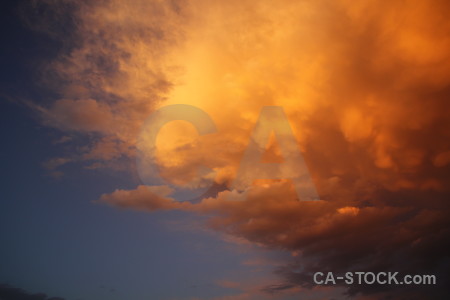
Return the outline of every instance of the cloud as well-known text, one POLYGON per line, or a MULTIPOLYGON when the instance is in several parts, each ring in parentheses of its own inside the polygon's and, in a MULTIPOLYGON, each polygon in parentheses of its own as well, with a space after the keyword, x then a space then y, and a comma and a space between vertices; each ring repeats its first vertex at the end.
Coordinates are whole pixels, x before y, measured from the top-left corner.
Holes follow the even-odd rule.
POLYGON ((266 1, 233 1, 216 5, 205 1, 181 2, 136 1, 128 2, 111 0, 100 2, 69 1, 59 5, 53 1, 33 2, 37 8, 43 6, 53 13, 32 24, 35 29, 49 32, 63 16, 69 15, 71 35, 55 35, 57 39, 69 45, 41 71, 43 83, 57 92, 59 98, 34 106, 46 124, 70 132, 77 132, 90 136, 89 145, 78 147, 79 154, 70 153, 71 159, 79 161, 98 161, 100 166, 110 166, 109 162, 125 158, 134 159, 136 138, 145 118, 160 106, 175 103, 186 103, 200 107, 212 116, 219 129, 219 133, 208 137, 197 138, 195 131, 186 131, 185 126, 170 126, 160 133, 158 158, 162 173, 175 181, 183 181, 201 165, 212 167, 217 171, 216 182, 228 182, 235 177, 237 168, 262 105, 281 105, 286 112, 312 172, 320 178, 362 178, 379 183, 393 189, 411 187, 421 183, 425 189, 440 189, 444 183, 438 178, 418 178, 425 168, 430 172, 430 160, 439 165, 446 164, 445 154, 448 149, 448 106, 447 101, 450 67, 447 58, 450 47, 445 1, 436 0, 426 5, 417 0, 399 10, 401 2, 380 3, 365 1, 358 5, 345 1, 282 1, 277 7, 266 1), (179 136, 190 137, 180 141, 179 136))
POLYGON ((216 282, 217 285, 222 287, 229 288, 237 288, 241 285, 237 282, 226 280, 220 280, 216 282))
MULTIPOLYGON (((119 206, 146 210, 163 209, 180 209, 195 212, 209 216, 208 227, 271 249, 276 249, 296 253, 288 264, 277 268, 277 274, 286 279, 285 283, 264 287, 263 291, 274 293, 289 287, 313 288, 314 284, 312 280, 314 272, 332 272, 340 274, 359 271, 384 272, 399 272, 404 275, 409 274, 435 274, 441 283, 448 281, 448 272, 445 271, 449 263, 446 251, 450 238, 448 212, 439 208, 420 206, 420 202, 427 202, 427 195, 422 194, 405 198, 410 202, 406 205, 401 205, 394 197, 402 197, 401 193, 383 194, 379 200, 373 195, 373 201, 386 201, 385 205, 344 206, 338 201, 322 201, 316 202, 298 201, 292 186, 285 181, 267 186, 259 186, 242 193, 228 191, 220 192, 217 197, 203 199, 200 203, 172 202, 166 198, 163 205, 151 196, 136 201, 135 193, 141 195, 140 191, 114 192, 112 197, 102 196, 102 200, 111 204, 120 199, 119 206)), ((388 291, 399 293, 399 298, 405 290, 401 287, 356 285, 358 286, 346 286, 348 295, 355 296, 359 294, 382 294, 388 291)), ((416 295, 426 295, 433 289, 433 295, 439 298, 449 292, 443 283, 436 286, 408 286, 409 290, 417 289, 416 295)))
POLYGON ((174 209, 182 205, 178 202, 175 202, 173 199, 164 197, 171 193, 172 191, 168 186, 140 186, 135 190, 128 191, 126 190, 117 190, 110 194, 106 194, 102 195, 99 201, 123 208, 132 208, 152 211, 157 210, 174 209))
POLYGON ((49 110, 43 110, 44 117, 51 126, 69 130, 101 132, 108 132, 111 128, 113 124, 113 116, 109 107, 92 99, 86 99, 74 100, 62 99, 55 102, 49 110))
MULTIPOLYGON (((201 165, 216 170, 215 184, 228 187, 234 178, 262 106, 271 105, 283 106, 322 201, 316 202, 298 202, 289 181, 258 181, 252 188, 240 192, 226 190, 195 203, 173 201, 168 187, 138 187, 134 190, 118 190, 101 196, 101 202, 125 208, 153 211, 157 210, 180 209, 210 216, 208 226, 242 240, 273 249, 282 249, 296 254, 278 273, 286 281, 265 289, 274 293, 286 286, 312 288, 311 274, 318 270, 340 272, 351 270, 418 272, 437 273, 444 283, 447 279, 449 230, 450 134, 450 13, 448 0, 410 1, 407 6, 401 1, 281 1, 276 4, 270 1, 129 1, 110 0, 93 2, 71 1, 72 33, 67 39, 56 32, 52 36, 68 43, 61 53, 42 70, 44 84, 56 91, 57 98, 33 106, 47 126, 89 137, 89 142, 70 153, 70 161, 95 162, 89 167, 110 166, 124 158, 134 161, 138 134, 145 119, 160 106, 181 103, 194 105, 208 113, 217 125, 218 133, 199 137, 194 129, 181 121, 168 124, 158 135, 156 156, 163 177, 175 183, 189 181, 201 165)), ((347 286, 347 293, 353 297, 408 297, 410 293, 401 287, 347 286)), ((425 287, 411 287, 417 297, 430 294, 439 297, 449 292, 445 286, 439 285, 432 291, 425 287)), ((68 14, 67 7, 52 1, 44 1, 57 14, 68 14)), ((269 147, 267 158, 277 158, 277 147, 269 147)), ((65 161, 63 157, 47 163, 53 167, 65 161)), ((36 28, 46 31, 52 30, 44 17, 45 24, 36 28)))
POLYGON ((3 300, 64 300, 64 298, 56 297, 49 297, 45 294, 41 293, 34 294, 30 294, 23 290, 18 288, 15 288, 9 285, 5 284, 0 284, 0 298, 3 300))
MULTIPOLYGON (((50 126, 77 137, 89 137, 88 144, 66 154, 75 161, 95 160, 102 163, 117 160, 119 156, 116 150, 104 151, 99 155, 98 148, 108 148, 104 144, 113 141, 121 147, 120 154, 126 157, 133 156, 129 151, 135 143, 135 138, 142 123, 155 107, 167 97, 167 93, 174 84, 172 74, 178 73, 176 61, 170 63, 170 50, 182 40, 182 24, 184 17, 178 2, 138 1, 129 2, 115 1, 90 2, 86 1, 57 1, 48 0, 27 2, 21 6, 22 17, 29 28, 48 35, 61 45, 59 53, 54 57, 40 64, 38 84, 52 90, 56 96, 39 103, 30 101, 29 106, 37 113, 43 124, 50 126)), ((75 144, 79 145, 82 139, 78 138, 75 144)))

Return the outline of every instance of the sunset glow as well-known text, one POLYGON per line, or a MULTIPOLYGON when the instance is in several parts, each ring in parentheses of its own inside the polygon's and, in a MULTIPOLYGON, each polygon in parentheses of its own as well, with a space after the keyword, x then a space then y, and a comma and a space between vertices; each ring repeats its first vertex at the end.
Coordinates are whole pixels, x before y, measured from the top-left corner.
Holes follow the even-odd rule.
MULTIPOLYGON (((13 108, 5 109, 4 127, 6 144, 11 145, 21 136, 43 140, 32 145, 24 142, 5 150, 5 179, 11 173, 32 174, 23 157, 41 168, 36 178, 48 180, 30 189, 38 194, 22 196, 12 189, 4 206, 6 225, 19 231, 11 236, 5 228, 2 232, 11 247, 1 252, 10 267, 0 272, 0 293, 15 286, 32 291, 46 290, 70 299, 191 300, 340 299, 449 299, 450 185, 450 2, 444 0, 414 1, 285 0, 277 1, 138 0, 64 1, 36 0, 7 5, 15 17, 5 19, 18 34, 5 35, 4 80, 1 94, 13 108), (32 236, 29 227, 58 228, 55 215, 76 218, 66 229, 80 244, 98 247, 60 250, 75 257, 69 265, 85 262, 87 267, 76 275, 87 279, 89 264, 109 281, 105 283, 92 279, 96 286, 115 286, 109 294, 91 287, 77 294, 72 276, 59 290, 57 283, 34 271, 22 277, 20 261, 27 261, 37 271, 40 262, 51 261, 50 250, 43 247, 37 255, 13 249, 33 249, 34 239, 49 239, 48 245, 60 240, 46 228, 32 236), (313 282, 315 272, 343 274, 355 271, 437 275, 436 286, 417 285, 318 285, 313 282), (23 132, 7 139, 21 119, 16 109, 27 112, 27 128, 43 128, 41 135, 23 132), (29 220, 47 220, 40 225, 17 225, 22 207, 39 207, 29 220), (66 195, 72 200, 55 204, 66 195), (105 261, 94 263, 103 252, 105 261), (144 260, 151 267, 139 269, 144 260), (171 281, 171 273, 183 278, 171 281), (117 226, 117 241, 111 228, 117 226), (19 240, 30 232, 31 239, 19 240), (82 226, 100 230, 91 232, 82 226), (89 220, 82 224, 82 214, 89 220)), ((13 189, 23 179, 12 179, 4 187, 13 189)), ((59 237, 72 245, 72 237, 59 237)))

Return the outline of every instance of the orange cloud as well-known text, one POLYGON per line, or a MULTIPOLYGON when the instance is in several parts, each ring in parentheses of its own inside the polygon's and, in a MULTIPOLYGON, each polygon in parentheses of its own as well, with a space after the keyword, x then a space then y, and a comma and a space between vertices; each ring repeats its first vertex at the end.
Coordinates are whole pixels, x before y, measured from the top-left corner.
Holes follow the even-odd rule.
MULTIPOLYGON (((449 241, 448 205, 450 164, 450 11, 448 1, 347 1, 249 1, 128 1, 110 0, 99 2, 73 2, 73 35, 63 53, 47 66, 42 80, 61 96, 48 103, 34 105, 45 123, 66 132, 95 136, 78 152, 69 154, 71 161, 93 161, 110 167, 123 157, 134 161, 137 135, 145 119, 160 106, 182 103, 197 106, 209 114, 217 125, 218 133, 199 137, 190 126, 176 121, 162 129, 157 142, 157 159, 161 166, 161 174, 173 182, 185 182, 194 177, 199 166, 204 165, 216 171, 215 183, 227 187, 234 178, 261 108, 266 105, 283 106, 321 198, 320 202, 298 202, 291 185, 284 181, 265 182, 243 192, 225 190, 196 204, 174 202, 167 187, 137 187, 134 191, 119 190, 101 197, 102 202, 122 207, 153 211, 160 209, 183 209, 210 216, 208 226, 262 246, 296 252, 295 262, 278 271, 290 285, 308 287, 309 273, 315 270, 373 269, 436 272, 447 278, 441 266, 446 266, 444 251, 449 241), (300 275, 295 269, 301 265, 304 271, 300 275)), ((276 147, 270 146, 266 158, 275 160, 278 156, 276 147)), ((366 287, 348 290, 350 294, 375 292, 366 287)), ((70 158, 60 158, 48 163, 52 168, 70 158)), ((62 5, 56 14, 68 14, 62 5)), ((43 2, 55 8, 56 2, 43 2)))

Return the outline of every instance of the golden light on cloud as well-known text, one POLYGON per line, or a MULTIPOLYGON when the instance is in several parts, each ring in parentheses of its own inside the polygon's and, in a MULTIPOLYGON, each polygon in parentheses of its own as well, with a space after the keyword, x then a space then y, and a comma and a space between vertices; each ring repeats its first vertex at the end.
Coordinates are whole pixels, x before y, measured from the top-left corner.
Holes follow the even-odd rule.
POLYGON ((137 137, 146 118, 159 108, 174 104, 185 104, 200 108, 209 115, 217 126, 217 133, 200 136, 187 123, 168 124, 157 138, 157 154, 162 173, 176 182, 187 182, 201 165, 214 169, 216 183, 229 185, 235 177, 262 108, 269 105, 283 107, 318 190, 325 197, 338 194, 349 186, 366 191, 377 185, 390 190, 414 189, 445 190, 445 180, 435 168, 447 166, 449 112, 446 99, 446 87, 450 81, 448 23, 445 12, 448 7, 445 1, 434 1, 431 5, 415 0, 404 6, 400 0, 384 3, 372 1, 283 1, 275 5, 268 1, 201 1, 181 2, 137 1, 125 2, 112 0, 100 3, 73 2, 76 21, 72 47, 48 66, 52 81, 62 98, 46 106, 37 106, 47 124, 74 132, 95 133, 99 135, 78 155, 67 157, 64 161, 97 161, 90 166, 114 166, 116 160, 124 157, 134 159, 137 137), (433 135, 443 136, 436 140, 433 135))
MULTIPOLYGON (((112 193, 103 195, 101 200, 116 206, 150 210, 181 209, 212 215, 211 227, 255 243, 310 255, 315 251, 323 256, 322 264, 354 252, 361 256, 367 255, 376 244, 374 240, 388 230, 393 232, 378 254, 383 258, 386 251, 394 251, 396 239, 408 244, 422 234, 412 224, 423 222, 425 231, 434 229, 432 218, 445 223, 445 213, 438 211, 444 204, 442 195, 449 192, 450 140, 450 4, 445 0, 422 1, 278 1, 128 1, 111 0, 89 3, 74 1, 76 22, 71 47, 48 66, 47 79, 60 96, 56 101, 36 107, 47 125, 93 136, 92 140, 76 154, 60 160, 62 164, 74 161, 98 163, 90 166, 115 167, 121 158, 135 160, 139 134, 146 119, 157 110, 170 105, 183 104, 199 108, 211 117, 218 131, 201 136, 190 122, 176 121, 162 127, 156 141, 156 155, 161 175, 171 183, 185 183, 198 176, 197 171, 203 165, 216 173, 204 173, 206 179, 213 179, 217 185, 229 187, 234 180, 263 106, 279 106, 283 109, 321 199, 327 200, 314 204, 296 203, 292 185, 279 180, 257 184, 253 191, 225 191, 194 203, 173 203, 168 186, 162 185, 148 189, 142 186, 130 191, 119 189, 112 193), (357 244, 354 250, 345 247, 352 243, 357 244), (398 223, 408 229, 399 231, 398 223), (337 253, 327 251, 334 245, 337 253)), ((275 159, 282 153, 271 140, 266 158, 275 159)), ((415 250, 407 249, 405 255, 415 258, 415 250)), ((353 262, 345 261, 341 267, 350 268, 353 262)))

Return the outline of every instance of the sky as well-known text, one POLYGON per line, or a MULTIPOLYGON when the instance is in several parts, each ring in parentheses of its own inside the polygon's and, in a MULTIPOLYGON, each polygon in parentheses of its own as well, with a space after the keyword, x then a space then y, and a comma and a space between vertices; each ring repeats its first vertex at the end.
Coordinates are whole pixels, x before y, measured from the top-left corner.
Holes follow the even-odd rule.
POLYGON ((2 196, 0 202, 0 300, 145 300, 357 299, 448 299, 450 274, 450 77, 450 4, 446 0, 415 1, 284 0, 280 1, 132 0, 20 0, 1 2, 0 103, 2 146, 0 150, 2 196), (436 275, 437 285, 315 284, 312 276, 317 272, 341 274, 357 271, 436 275))

